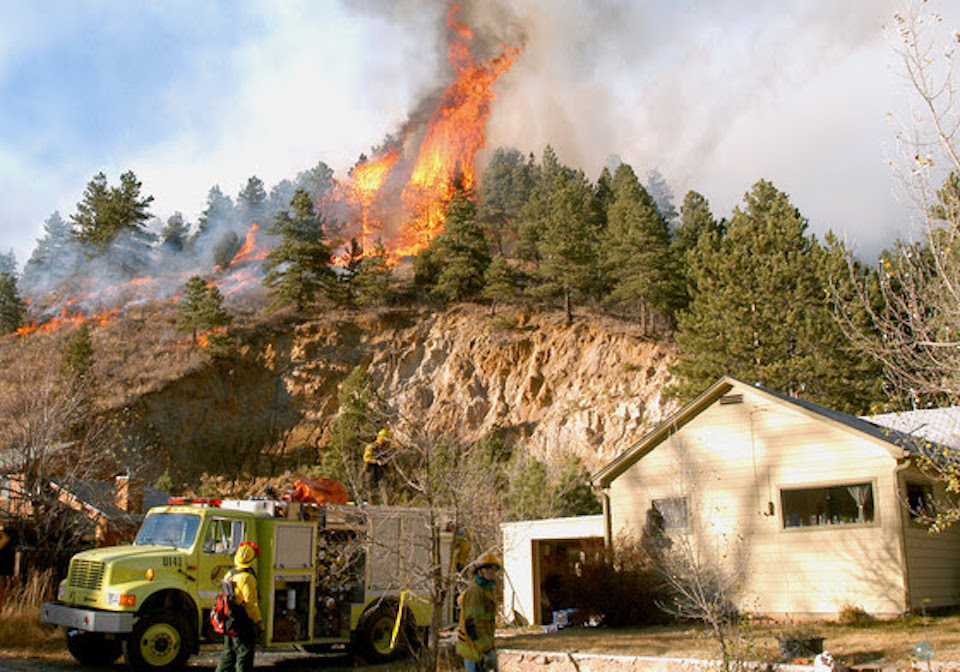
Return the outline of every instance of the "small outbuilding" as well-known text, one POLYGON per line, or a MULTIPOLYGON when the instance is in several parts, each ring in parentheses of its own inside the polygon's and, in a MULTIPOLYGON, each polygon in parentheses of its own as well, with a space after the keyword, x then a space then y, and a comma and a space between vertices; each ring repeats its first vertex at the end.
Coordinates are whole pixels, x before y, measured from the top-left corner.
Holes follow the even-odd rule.
POLYGON ((685 535, 702 552, 737 564, 743 578, 737 597, 739 608, 778 617, 832 617, 846 607, 856 607, 876 616, 891 616, 917 609, 960 605, 960 533, 953 529, 932 535, 922 515, 943 490, 917 467, 915 456, 929 444, 909 433, 727 377, 670 416, 593 476, 594 484, 600 488, 604 505, 603 526, 606 542, 616 544, 619 535, 640 533, 651 517, 657 520, 667 538, 685 535))
POLYGON ((573 591, 577 590, 578 581, 584 562, 603 550, 603 515, 582 516, 502 523, 504 576, 503 586, 504 594, 503 608, 507 619, 518 624, 550 624, 554 614, 573 606, 573 591))

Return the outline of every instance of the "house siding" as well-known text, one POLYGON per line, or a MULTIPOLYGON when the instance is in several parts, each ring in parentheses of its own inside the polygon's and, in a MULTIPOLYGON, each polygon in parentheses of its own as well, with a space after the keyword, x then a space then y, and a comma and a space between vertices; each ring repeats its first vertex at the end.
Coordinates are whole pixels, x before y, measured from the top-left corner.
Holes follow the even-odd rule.
MULTIPOLYGON (((960 604, 960 529, 954 526, 939 533, 930 533, 927 527, 912 522, 906 512, 903 517, 904 543, 911 609, 934 608, 960 604)), ((901 475, 904 486, 908 482, 922 482, 927 479, 914 468, 901 475)), ((934 489, 935 498, 943 497, 945 491, 941 485, 934 489)))
POLYGON ((784 403, 766 398, 746 386, 737 386, 730 392, 743 395, 743 403, 727 405, 714 402, 612 481, 609 489, 612 532, 615 536, 629 530, 641 530, 653 499, 687 495, 692 519, 696 518, 707 546, 743 563, 745 580, 740 608, 763 613, 819 616, 834 614, 845 605, 858 606, 875 615, 901 614, 907 607, 899 501, 895 488, 896 461, 887 446, 784 403), (875 512, 873 523, 784 529, 780 493, 783 488, 865 483, 873 485, 875 512))

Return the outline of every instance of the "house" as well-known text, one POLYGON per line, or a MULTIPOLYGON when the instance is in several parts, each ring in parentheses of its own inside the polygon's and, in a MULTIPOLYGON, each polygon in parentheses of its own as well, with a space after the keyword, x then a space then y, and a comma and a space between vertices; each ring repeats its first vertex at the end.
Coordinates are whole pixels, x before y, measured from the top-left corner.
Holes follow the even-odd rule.
POLYGON ((507 619, 518 624, 549 624, 553 618, 553 612, 569 608, 572 603, 569 591, 575 588, 581 565, 603 549, 603 515, 583 516, 511 522, 501 524, 503 547, 504 582, 503 609, 507 619))
POLYGON ((593 480, 603 495, 605 541, 615 544, 618 535, 639 532, 652 514, 669 539, 691 539, 703 557, 721 558, 727 570, 743 577, 737 596, 740 608, 775 617, 833 617, 845 606, 857 606, 876 616, 894 616, 914 609, 960 605, 960 533, 953 529, 932 535, 917 514, 943 490, 921 472, 913 461, 925 442, 905 432, 727 377, 681 408, 596 473, 593 480))
MULTIPOLYGON (((124 473, 111 480, 74 479, 64 478, 51 479, 44 482, 44 501, 62 508, 63 521, 72 516, 67 524, 80 533, 83 546, 108 546, 132 541, 147 509, 166 503, 170 494, 146 485, 141 480, 124 473)), ((9 469, 6 473, 0 472, 0 568, 0 574, 19 574, 22 564, 34 564, 32 554, 49 561, 53 551, 47 549, 25 550, 21 545, 34 546, 37 537, 31 524, 33 513, 33 498, 22 495, 26 478, 23 470, 9 469)), ((67 558, 77 549, 62 551, 67 558)), ((55 562, 64 562, 65 558, 58 558, 55 562)))

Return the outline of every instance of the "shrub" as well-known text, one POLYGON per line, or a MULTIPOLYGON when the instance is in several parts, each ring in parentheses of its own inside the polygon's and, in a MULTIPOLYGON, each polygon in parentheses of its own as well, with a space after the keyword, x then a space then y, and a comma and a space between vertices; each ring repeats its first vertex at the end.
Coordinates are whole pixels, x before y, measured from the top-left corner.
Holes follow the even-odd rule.
POLYGON ((857 626, 865 625, 873 623, 875 619, 859 605, 844 604, 838 612, 837 621, 840 625, 857 626))
POLYGON ((623 535, 615 540, 612 549, 606 549, 596 558, 588 558, 582 569, 582 576, 578 583, 575 606, 585 619, 595 619, 610 627, 645 625, 668 622, 669 618, 659 606, 666 596, 665 589, 653 560, 641 537, 634 535, 623 535))

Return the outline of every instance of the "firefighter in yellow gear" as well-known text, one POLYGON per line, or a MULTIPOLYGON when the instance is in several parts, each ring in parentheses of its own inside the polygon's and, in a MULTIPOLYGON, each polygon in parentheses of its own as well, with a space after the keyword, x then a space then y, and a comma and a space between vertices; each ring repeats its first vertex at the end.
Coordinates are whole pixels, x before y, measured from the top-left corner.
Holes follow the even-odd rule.
POLYGON ((259 548, 254 542, 245 541, 240 544, 234 555, 234 567, 229 571, 224 579, 234 583, 234 604, 244 608, 234 610, 234 635, 224 635, 224 649, 215 672, 250 672, 253 668, 255 648, 258 638, 262 636, 264 625, 260 609, 256 574, 254 567, 258 560, 259 548))
POLYGON ((456 650, 457 654, 464 658, 465 672, 496 672, 498 668, 494 642, 497 601, 495 590, 497 583, 497 573, 501 568, 500 560, 494 554, 484 554, 475 561, 473 580, 458 599, 459 615, 456 650))
POLYGON ((367 489, 370 496, 379 490, 382 504, 387 504, 386 473, 386 466, 390 458, 391 442, 394 434, 388 429, 384 428, 379 431, 376 439, 365 447, 363 457, 367 489))

